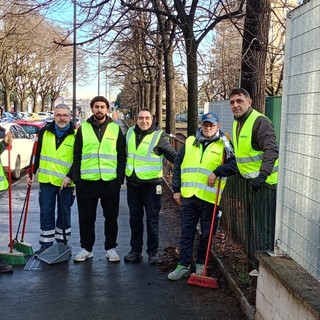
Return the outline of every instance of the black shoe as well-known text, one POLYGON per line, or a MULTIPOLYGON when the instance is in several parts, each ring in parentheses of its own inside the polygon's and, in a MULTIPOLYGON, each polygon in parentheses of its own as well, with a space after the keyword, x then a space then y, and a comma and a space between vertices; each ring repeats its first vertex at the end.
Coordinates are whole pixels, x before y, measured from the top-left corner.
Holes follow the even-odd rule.
POLYGON ((10 265, 4 262, 1 262, 0 260, 0 273, 6 273, 11 272, 13 271, 13 267, 10 265))
POLYGON ((159 258, 158 253, 154 252, 153 253, 149 253, 149 259, 148 257, 149 264, 155 264, 159 262, 159 258))
POLYGON ((39 248, 36 252, 35 250, 34 256, 37 257, 39 255, 48 248, 50 247, 42 246, 41 245, 40 250, 39 248))
POLYGON ((143 255, 141 252, 131 251, 124 257, 125 262, 126 261, 133 262, 137 261, 141 259, 143 255))

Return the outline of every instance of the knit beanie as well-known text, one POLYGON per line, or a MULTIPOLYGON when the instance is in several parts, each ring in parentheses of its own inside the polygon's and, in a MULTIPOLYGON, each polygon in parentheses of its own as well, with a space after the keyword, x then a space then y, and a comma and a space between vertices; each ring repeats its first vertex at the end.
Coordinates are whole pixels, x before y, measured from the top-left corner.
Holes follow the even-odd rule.
POLYGON ((93 98, 90 102, 90 107, 92 108, 95 102, 102 102, 106 103, 107 108, 109 109, 109 102, 105 97, 101 96, 97 96, 93 98))

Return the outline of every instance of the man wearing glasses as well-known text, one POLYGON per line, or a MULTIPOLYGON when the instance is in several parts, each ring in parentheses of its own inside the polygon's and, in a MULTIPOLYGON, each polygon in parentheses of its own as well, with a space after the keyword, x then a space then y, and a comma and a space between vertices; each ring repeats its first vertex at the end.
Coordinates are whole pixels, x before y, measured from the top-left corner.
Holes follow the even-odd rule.
POLYGON ((73 194, 74 186, 72 179, 72 169, 73 155, 75 136, 75 129, 71 121, 71 113, 69 107, 63 104, 60 104, 55 107, 54 114, 54 120, 39 131, 35 157, 30 161, 34 161, 34 169, 32 175, 28 180, 29 185, 33 180, 33 176, 38 170, 38 179, 40 190, 39 194, 40 216, 40 248, 35 252, 35 256, 39 255, 44 250, 53 245, 54 239, 58 242, 63 242, 63 225, 65 229, 67 240, 69 239, 71 232, 71 219, 70 221, 71 208, 74 198, 73 194), (61 189, 61 201, 57 198, 59 193, 59 189, 61 189), (55 212, 57 202, 57 219, 55 219, 55 212))
MULTIPOLYGON (((210 112, 202 116, 201 126, 194 135, 187 138, 185 144, 180 150, 174 162, 173 179, 174 200, 181 205, 181 225, 180 248, 180 258, 176 269, 168 275, 168 280, 177 280, 190 275, 191 271, 193 249, 193 245, 196 233, 196 228, 199 221, 201 226, 201 233, 197 253, 195 269, 196 273, 200 275, 203 273, 207 246, 209 238, 211 222, 216 199, 219 206, 222 193, 226 183, 226 179, 221 179, 220 185, 218 177, 225 177, 234 174, 237 170, 232 147, 224 135, 220 130, 220 123, 216 114, 210 112), (220 188, 218 198, 215 196, 220 188)), ((219 219, 218 213, 215 223, 214 230, 216 230, 219 219)))

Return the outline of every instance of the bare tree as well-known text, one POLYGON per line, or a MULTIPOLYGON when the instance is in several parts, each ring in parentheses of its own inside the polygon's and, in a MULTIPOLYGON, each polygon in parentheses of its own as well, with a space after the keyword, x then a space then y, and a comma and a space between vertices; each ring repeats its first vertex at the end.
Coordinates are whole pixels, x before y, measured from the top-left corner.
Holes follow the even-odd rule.
POLYGON ((268 43, 268 39, 271 7, 270 6, 270 0, 247 0, 243 39, 241 72, 241 87, 245 88, 250 94, 254 102, 254 108, 263 113, 265 110, 265 71, 268 43))

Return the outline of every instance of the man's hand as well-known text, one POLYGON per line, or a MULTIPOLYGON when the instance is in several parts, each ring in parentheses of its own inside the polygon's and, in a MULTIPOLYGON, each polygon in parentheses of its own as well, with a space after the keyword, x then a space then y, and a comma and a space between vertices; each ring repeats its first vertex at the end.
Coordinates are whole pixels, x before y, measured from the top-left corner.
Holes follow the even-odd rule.
POLYGON ((72 180, 68 177, 65 177, 61 186, 61 190, 62 189, 66 187, 70 184, 72 180))
POLYGON ((214 173, 211 173, 208 178, 208 183, 207 183, 209 187, 213 187, 214 185, 214 183, 217 177, 214 173))
POLYGON ((180 206, 181 202, 181 193, 179 192, 177 192, 173 194, 173 198, 180 206))
POLYGON ((253 191, 257 192, 261 187, 263 185, 267 178, 268 177, 262 174, 259 174, 259 176, 251 180, 251 182, 249 184, 253 191))
POLYGON ((13 137, 12 139, 12 134, 13 133, 9 132, 5 135, 4 140, 4 141, 7 145, 11 145, 12 143, 13 137))
POLYGON ((31 172, 29 175, 28 173, 28 178, 27 183, 28 185, 32 185, 32 184, 34 180, 34 176, 31 172))

